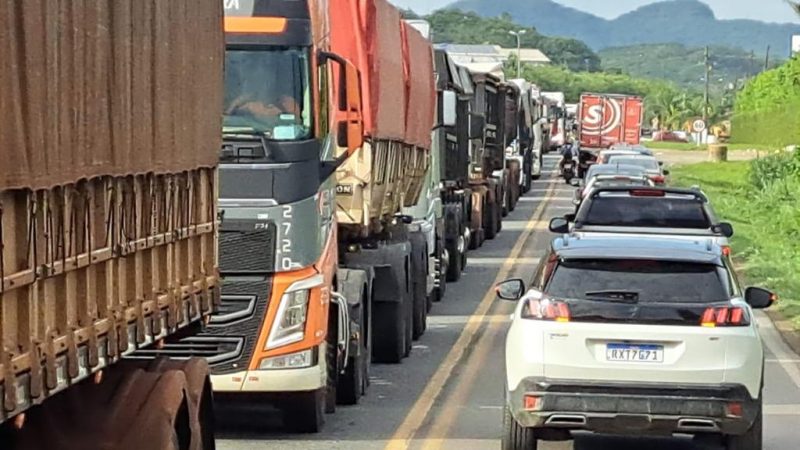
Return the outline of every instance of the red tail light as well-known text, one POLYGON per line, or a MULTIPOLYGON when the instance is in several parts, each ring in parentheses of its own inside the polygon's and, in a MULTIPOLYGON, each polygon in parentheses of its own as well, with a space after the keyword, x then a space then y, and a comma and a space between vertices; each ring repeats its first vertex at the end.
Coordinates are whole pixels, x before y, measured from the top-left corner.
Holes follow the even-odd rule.
POLYGON ((657 176, 651 176, 650 179, 654 182, 658 184, 662 184, 665 183, 666 180, 664 176, 660 175, 655 175, 657 176))
POLYGON ((739 307, 729 307, 710 307, 705 310, 701 319, 701 326, 706 327, 720 327, 741 326, 745 326, 749 325, 749 319, 743 308, 739 307))
POLYGON ((729 246, 722 246, 722 252, 724 256, 730 256, 732 253, 731 247, 729 246))
POLYGON ((665 197, 665 192, 660 190, 631 190, 629 195, 636 197, 665 197))
POLYGON ((561 322, 569 322, 571 316, 568 304, 562 301, 546 299, 540 300, 531 299, 527 301, 527 305, 522 312, 522 317, 527 319, 542 320, 561 322))

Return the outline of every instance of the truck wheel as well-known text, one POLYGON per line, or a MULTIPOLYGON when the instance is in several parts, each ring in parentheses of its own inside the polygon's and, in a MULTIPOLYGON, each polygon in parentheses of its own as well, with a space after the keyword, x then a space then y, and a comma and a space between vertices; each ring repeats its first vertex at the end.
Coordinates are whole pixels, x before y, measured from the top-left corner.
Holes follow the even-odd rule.
POLYGON ((307 392, 294 393, 286 401, 284 406, 283 417, 285 427, 294 432, 301 433, 316 433, 321 431, 325 422, 326 394, 327 389, 323 388, 315 391, 307 392))
POLYGON ((337 327, 329 325, 328 330, 328 337, 325 348, 326 378, 327 379, 326 392, 325 413, 331 414, 336 412, 337 392, 339 373, 339 367, 338 342, 337 344, 338 332, 337 327))
MULTIPOLYGON (((460 279, 462 272, 462 266, 461 261, 465 248, 465 244, 463 234, 460 234, 449 238, 447 246, 448 259, 446 277, 446 282, 455 282, 460 279)), ((455 213, 452 219, 453 221, 451 229, 458 234, 462 229, 461 216, 455 213)))
POLYGON ((427 250, 425 250, 423 254, 416 258, 416 262, 412 267, 412 284, 413 306, 412 339, 417 340, 422 337, 427 327, 427 272, 426 268, 427 250))
POLYGON ((363 306, 358 308, 359 316, 351 319, 358 323, 358 329, 361 330, 358 337, 358 347, 361 354, 349 356, 345 372, 339 375, 337 393, 337 402, 346 405, 354 405, 359 403, 360 397, 364 394, 366 371, 366 363, 365 359, 368 354, 368 350, 365 339, 366 337, 365 331, 366 327, 363 310, 364 300, 363 293, 359 303, 363 306))
POLYGON ((507 185, 503 190, 503 193, 501 201, 501 217, 507 217, 510 211, 510 206, 511 196, 510 189, 507 185))
POLYGON ((493 202, 489 203, 487 202, 484 218, 485 225, 484 227, 485 235, 486 239, 491 240, 495 238, 498 232, 497 225, 498 220, 498 216, 500 216, 499 207, 497 203, 493 202))
POLYGON ((373 305, 373 310, 374 330, 381 332, 373 334, 373 361, 381 363, 400 363, 405 354, 406 342, 406 312, 403 302, 395 302, 391 303, 377 303, 373 305))
POLYGON ((503 422, 503 433, 501 446, 502 450, 537 450, 538 444, 533 428, 522 427, 514 418, 507 404, 504 409, 503 422))
POLYGON ((762 406, 759 404, 759 409, 755 419, 750 429, 744 435, 730 435, 725 437, 725 446, 726 450, 761 450, 763 447, 763 419, 762 406))

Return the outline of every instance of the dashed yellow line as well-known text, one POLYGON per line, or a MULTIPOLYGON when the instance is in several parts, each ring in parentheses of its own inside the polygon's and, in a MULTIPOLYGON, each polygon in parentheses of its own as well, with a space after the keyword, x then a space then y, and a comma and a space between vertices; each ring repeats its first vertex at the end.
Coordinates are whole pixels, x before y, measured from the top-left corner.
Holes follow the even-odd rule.
POLYGON ((543 201, 537 207, 527 225, 513 247, 506 261, 500 269, 494 282, 489 288, 474 313, 470 318, 459 337, 442 362, 401 424, 387 443, 385 450, 406 450, 432 408, 452 374, 454 369, 462 359, 467 349, 474 339, 495 299, 494 285, 504 280, 514 267, 513 261, 519 258, 523 248, 533 231, 538 230, 549 201, 553 196, 555 185, 552 181, 543 201))

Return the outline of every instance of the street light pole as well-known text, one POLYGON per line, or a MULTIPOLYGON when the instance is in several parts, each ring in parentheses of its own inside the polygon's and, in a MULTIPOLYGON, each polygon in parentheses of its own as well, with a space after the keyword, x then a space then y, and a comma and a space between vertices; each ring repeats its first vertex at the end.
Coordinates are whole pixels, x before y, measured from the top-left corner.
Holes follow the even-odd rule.
POLYGON ((517 45, 517 78, 521 78, 521 35, 525 34, 527 30, 522 29, 518 31, 509 31, 509 35, 510 34, 516 37, 517 45))

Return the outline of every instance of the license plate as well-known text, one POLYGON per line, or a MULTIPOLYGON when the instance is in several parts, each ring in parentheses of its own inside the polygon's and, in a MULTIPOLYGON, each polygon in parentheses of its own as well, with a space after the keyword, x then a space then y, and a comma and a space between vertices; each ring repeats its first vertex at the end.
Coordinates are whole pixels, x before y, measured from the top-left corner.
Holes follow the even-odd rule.
POLYGON ((606 357, 607 361, 616 362, 631 362, 654 363, 663 363, 664 357, 664 350, 662 345, 643 345, 621 344, 608 344, 606 350, 606 357))

